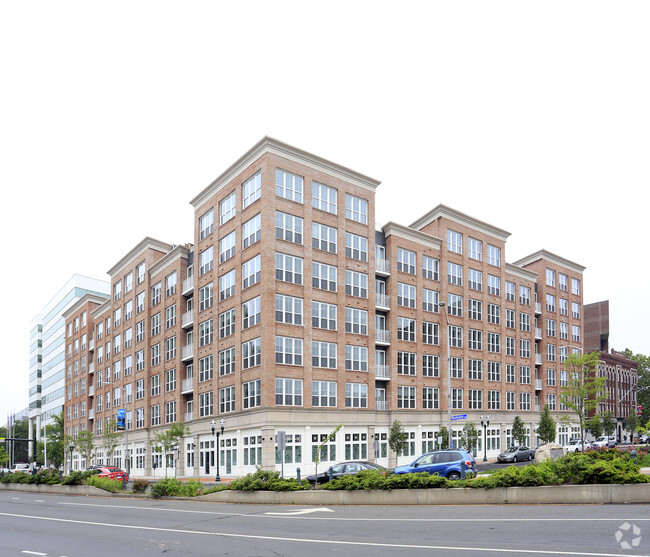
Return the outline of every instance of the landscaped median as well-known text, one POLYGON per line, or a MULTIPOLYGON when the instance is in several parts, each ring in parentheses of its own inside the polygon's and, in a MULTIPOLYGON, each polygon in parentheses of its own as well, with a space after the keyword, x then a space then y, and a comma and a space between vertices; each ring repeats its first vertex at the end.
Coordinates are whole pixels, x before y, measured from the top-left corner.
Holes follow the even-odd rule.
MULTIPOLYGON (((197 481, 181 482, 172 478, 161 480, 151 487, 150 497, 174 497, 197 498, 204 501, 256 504, 336 505, 393 505, 506 504, 573 504, 650 503, 650 479, 640 472, 639 463, 634 461, 628 453, 611 450, 571 454, 556 460, 547 460, 541 463, 500 469, 489 475, 460 481, 451 481, 441 477, 424 473, 383 475, 376 471, 366 471, 329 482, 315 489, 292 478, 282 480, 277 472, 259 470, 234 481, 229 485, 205 486, 197 481)), ((31 483, 10 483, 3 477, 0 489, 39 491, 62 487, 31 483)), ((79 491, 79 495, 95 495, 99 489, 92 485, 79 485, 79 489, 93 487, 93 492, 79 491)), ((89 477, 81 480, 82 484, 94 483, 98 478, 89 477)), ((137 490, 146 491, 146 481, 137 490)))

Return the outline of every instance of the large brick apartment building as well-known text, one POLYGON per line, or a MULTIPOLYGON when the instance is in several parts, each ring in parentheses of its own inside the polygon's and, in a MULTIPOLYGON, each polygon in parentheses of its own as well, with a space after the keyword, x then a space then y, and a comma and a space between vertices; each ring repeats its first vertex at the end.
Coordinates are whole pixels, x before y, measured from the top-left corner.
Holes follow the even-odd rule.
MULTIPOLYGON (((173 456, 157 453, 150 442, 154 434, 175 422, 184 422, 190 431, 179 449, 176 474, 187 476, 213 476, 217 453, 210 422, 225 420, 218 454, 222 474, 239 475, 263 467, 279 466, 277 432, 286 431, 285 473, 312 472, 316 448, 339 423, 344 427, 322 451, 323 464, 350 458, 367 458, 394 465, 387 441, 390 424, 399 419, 411 441, 399 462, 433 448, 441 428, 451 425, 456 439, 466 422, 490 415, 486 451, 493 456, 510 442, 514 416, 524 419, 535 445, 534 431, 544 404, 557 414, 567 413, 560 403, 559 389, 566 376, 561 363, 571 351, 583 349, 583 266, 543 250, 513 263, 505 262, 508 232, 440 204, 409 226, 389 222, 379 228, 375 222, 375 196, 379 181, 270 138, 264 138, 191 201, 195 211, 193 245, 171 245, 146 237, 109 270, 113 295, 102 303, 87 295, 68 311, 66 433, 73 436, 86 427, 97 435, 97 462, 107 461, 102 438, 121 407, 126 410, 132 476, 152 476, 153 466, 171 466, 173 456), (73 323, 85 313, 88 325, 84 350, 74 351, 78 334, 73 323), (75 375, 75 361, 85 356, 86 369, 75 375)), ((117 465, 123 465, 124 442, 112 455, 117 465)), ((558 441, 566 441, 571 434, 570 426, 561 426, 558 441)), ((85 466, 75 451, 73 466, 85 466)))

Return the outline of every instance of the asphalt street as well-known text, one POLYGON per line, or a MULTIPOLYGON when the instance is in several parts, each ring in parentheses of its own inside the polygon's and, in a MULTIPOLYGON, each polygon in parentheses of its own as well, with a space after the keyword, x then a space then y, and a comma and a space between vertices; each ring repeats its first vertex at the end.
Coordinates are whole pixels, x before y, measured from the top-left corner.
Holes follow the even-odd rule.
POLYGON ((314 556, 328 555, 392 557, 397 554, 412 556, 520 555, 524 556, 561 555, 602 557, 612 555, 650 555, 650 505, 514 506, 309 507, 238 505, 207 502, 98 497, 85 497, 2 492, 0 496, 0 556, 72 557, 162 555, 179 556, 314 556))

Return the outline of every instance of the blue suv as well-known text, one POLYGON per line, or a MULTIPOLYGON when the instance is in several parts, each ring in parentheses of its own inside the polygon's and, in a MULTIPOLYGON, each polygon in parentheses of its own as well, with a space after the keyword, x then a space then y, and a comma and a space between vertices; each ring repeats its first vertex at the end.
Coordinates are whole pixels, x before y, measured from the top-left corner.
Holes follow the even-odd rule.
POLYGON ((465 463, 466 473, 476 474, 476 463, 471 453, 463 449, 456 449, 454 450, 441 450, 427 453, 419 457, 410 464, 396 467, 393 472, 396 474, 402 474, 418 472, 427 472, 431 474, 437 474, 451 480, 459 480, 461 477, 461 463, 465 463))

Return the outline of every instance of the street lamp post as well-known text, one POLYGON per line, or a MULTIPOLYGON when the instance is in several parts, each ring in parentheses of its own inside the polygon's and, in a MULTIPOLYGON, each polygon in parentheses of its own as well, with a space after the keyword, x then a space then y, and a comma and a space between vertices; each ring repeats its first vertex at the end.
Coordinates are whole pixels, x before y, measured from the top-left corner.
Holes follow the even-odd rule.
POLYGON ((211 422, 211 427, 213 436, 217 435, 216 436, 216 451, 217 473, 215 479, 216 483, 221 481, 220 474, 220 462, 219 443, 220 433, 223 434, 225 426, 225 422, 224 418, 221 418, 220 423, 220 432, 216 428, 216 423, 213 418, 211 422))
POLYGON ((452 404, 451 391, 451 375, 449 349, 449 330, 450 326, 445 302, 439 302, 438 306, 443 308, 445 314, 447 325, 446 343, 444 345, 445 352, 444 359, 446 359, 447 365, 447 386, 448 394, 447 392, 448 422, 448 448, 452 448, 452 419, 451 408, 452 404))
POLYGON ((70 457, 70 474, 72 474, 73 470, 73 453, 75 446, 73 441, 70 441, 69 445, 70 457))
POLYGON ((490 417, 489 415, 487 416, 481 416, 480 418, 481 422, 481 426, 483 427, 484 436, 483 443, 484 449, 484 453, 483 462, 487 462, 487 458, 486 454, 487 450, 487 428, 489 425, 490 417))

